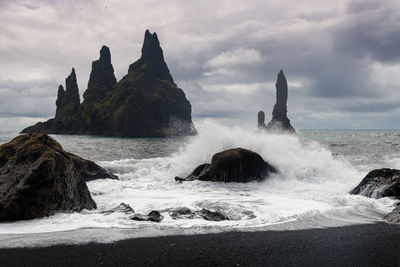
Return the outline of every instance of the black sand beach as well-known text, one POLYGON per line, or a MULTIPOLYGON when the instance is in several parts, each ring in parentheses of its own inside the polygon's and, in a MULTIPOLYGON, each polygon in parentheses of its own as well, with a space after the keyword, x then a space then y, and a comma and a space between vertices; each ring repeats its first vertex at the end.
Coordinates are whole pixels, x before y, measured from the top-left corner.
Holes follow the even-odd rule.
POLYGON ((129 239, 109 244, 61 245, 48 247, 4 249, 0 250, 1 266, 135 266, 323 266, 400 266, 400 225, 391 225, 383 223, 368 225, 362 225, 322 229, 291 231, 237 232, 198 235, 129 239))

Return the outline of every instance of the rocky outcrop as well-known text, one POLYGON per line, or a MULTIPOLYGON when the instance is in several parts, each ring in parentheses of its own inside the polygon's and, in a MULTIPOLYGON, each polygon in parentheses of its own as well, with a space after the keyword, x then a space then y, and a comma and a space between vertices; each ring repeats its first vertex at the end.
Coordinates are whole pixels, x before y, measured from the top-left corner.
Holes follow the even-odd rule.
POLYGON ((288 88, 286 79, 282 69, 278 74, 277 80, 275 85, 276 87, 276 103, 273 110, 272 114, 273 116, 271 121, 265 126, 265 115, 263 111, 258 112, 258 130, 266 130, 270 132, 282 132, 295 133, 295 129, 291 126, 290 121, 287 116, 287 108, 288 88))
POLYGON ((206 163, 199 166, 189 175, 185 178, 176 177, 175 180, 180 181, 190 181, 195 180, 219 182, 241 182, 243 183, 253 181, 261 181, 268 177, 270 173, 277 173, 276 169, 268 163, 264 161, 260 155, 252 151, 240 148, 236 148, 234 149, 226 150, 213 155, 211 162, 211 164, 206 163))
POLYGON ((353 189, 350 193, 353 194, 358 194, 374 198, 391 197, 400 198, 400 170, 384 168, 382 169, 377 169, 370 172, 363 179, 360 184, 353 189))
POLYGON ((95 209, 96 205, 91 196, 87 186, 84 180, 92 175, 93 166, 89 167, 85 166, 84 160, 63 150, 60 144, 56 142, 53 138, 43 134, 28 134, 18 136, 10 142, 0 146, 0 221, 8 221, 32 219, 51 215, 57 212, 69 212, 80 211, 83 209, 95 209))
MULTIPOLYGON (((400 170, 394 169, 383 168, 381 169, 377 169, 370 172, 364 177, 360 184, 353 189, 350 193, 353 194, 362 195, 373 198, 392 197, 400 200, 400 170)), ((389 222, 392 223, 400 223, 400 201, 394 210, 384 218, 389 222)))
POLYGON ((66 83, 66 91, 60 85, 56 103, 57 109, 55 118, 24 129, 23 133, 37 132, 42 133, 67 134, 81 134, 132 137, 156 137, 190 135, 196 134, 191 117, 191 105, 184 93, 174 82, 164 58, 162 50, 156 33, 151 34, 147 29, 144 39, 141 58, 129 66, 128 74, 117 83, 111 61, 111 55, 108 47, 102 46, 100 53, 100 58, 92 63, 92 69, 87 89, 84 94, 84 101, 79 105, 79 95, 74 68, 66 83))

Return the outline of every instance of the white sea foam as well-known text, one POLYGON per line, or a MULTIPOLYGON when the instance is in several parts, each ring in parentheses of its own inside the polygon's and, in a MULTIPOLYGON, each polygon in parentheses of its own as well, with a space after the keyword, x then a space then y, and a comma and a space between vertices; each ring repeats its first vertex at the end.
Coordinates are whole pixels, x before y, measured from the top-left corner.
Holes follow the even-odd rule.
MULTIPOLYGON (((99 210, 68 214, 59 214, 46 218, 34 220, 0 224, 0 234, 18 234, 59 232, 85 228, 138 229, 137 236, 145 236, 155 232, 177 233, 177 229, 186 229, 184 233, 196 232, 225 231, 235 229, 264 229, 273 225, 290 223, 292 228, 302 228, 374 222, 380 219, 392 209, 393 200, 385 198, 377 200, 348 194, 351 189, 359 183, 365 174, 341 157, 334 157, 326 146, 314 141, 301 139, 295 135, 278 135, 257 133, 236 127, 226 127, 211 121, 206 120, 197 124, 199 135, 192 138, 175 153, 168 157, 162 157, 139 159, 131 158, 112 161, 103 161, 98 163, 119 175, 120 180, 98 180, 87 183, 99 210), (214 153, 234 147, 241 147, 255 151, 279 170, 279 174, 273 174, 267 181, 243 184, 235 183, 227 184, 195 181, 179 183, 174 180, 174 176, 186 176, 198 165, 209 161, 214 153), (196 210, 203 208, 222 212, 232 220, 213 222, 200 219, 188 219, 174 220, 168 215, 168 210, 177 207, 186 207, 196 210), (153 210, 161 210, 165 218, 160 224, 132 221, 124 213, 102 214, 98 212, 115 207, 122 202, 131 205, 136 212, 147 213, 153 210)), ((399 158, 391 158, 394 162, 399 158)))

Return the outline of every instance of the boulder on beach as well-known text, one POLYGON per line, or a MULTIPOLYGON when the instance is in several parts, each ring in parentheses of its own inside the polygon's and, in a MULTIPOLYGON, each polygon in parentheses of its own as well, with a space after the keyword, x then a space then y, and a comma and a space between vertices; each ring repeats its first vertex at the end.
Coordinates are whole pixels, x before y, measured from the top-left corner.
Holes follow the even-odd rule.
MULTIPOLYGON (((362 195, 373 198, 392 197, 400 200, 400 170, 385 168, 381 169, 376 169, 368 173, 358 186, 357 186, 349 193, 362 195)), ((390 213, 384 218, 391 223, 400 223, 400 206, 397 202, 397 207, 390 213)))
POLYGON ((350 193, 353 194, 358 194, 374 198, 391 197, 400 198, 400 170, 394 169, 383 168, 371 171, 364 177, 360 184, 353 189, 350 193))
POLYGON ((17 137, 11 141, 0 146, 0 221, 11 221, 38 218, 51 215, 57 212, 78 212, 84 209, 96 209, 96 204, 91 197, 85 179, 103 178, 108 177, 117 178, 91 161, 87 161, 63 150, 60 144, 52 138, 44 134, 25 134, 17 137))
POLYGON ((195 180, 219 182, 241 182, 243 183, 253 181, 261 181, 268 177, 270 173, 275 173, 278 171, 267 162, 266 163, 259 154, 249 150, 241 148, 236 148, 227 150, 217 153, 212 157, 211 164, 206 163, 202 164, 195 168, 193 172, 185 178, 175 177, 175 180, 180 181, 191 181, 195 180))

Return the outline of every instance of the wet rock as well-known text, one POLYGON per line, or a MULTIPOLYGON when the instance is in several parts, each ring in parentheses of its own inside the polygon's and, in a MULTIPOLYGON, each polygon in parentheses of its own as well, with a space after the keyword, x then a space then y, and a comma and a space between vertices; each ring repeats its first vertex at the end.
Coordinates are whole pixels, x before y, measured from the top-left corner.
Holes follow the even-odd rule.
POLYGON ((139 221, 147 221, 156 222, 160 222, 162 221, 164 217, 160 214, 160 212, 153 210, 148 215, 144 215, 137 213, 129 217, 129 219, 139 221))
POLYGON ((64 151, 59 143, 49 136, 42 134, 28 134, 18 136, 10 142, 0 146, 0 221, 5 221, 24 220, 43 217, 51 215, 57 212, 78 212, 84 209, 96 209, 96 204, 91 197, 89 190, 81 173, 74 160, 74 155, 64 151))
POLYGON ((68 154, 74 162, 75 168, 77 168, 84 179, 86 181, 88 181, 107 178, 110 179, 118 180, 118 176, 117 176, 113 174, 109 171, 98 165, 92 161, 83 159, 80 157, 70 153, 68 153, 68 154))
POLYGON ((175 177, 175 180, 180 181, 191 181, 195 180, 219 182, 240 182, 261 181, 268 177, 270 173, 275 173, 278 171, 267 162, 266 163, 259 154, 242 148, 236 148, 223 151, 212 156, 211 164, 206 163, 199 166, 189 175, 185 178, 175 177))
POLYGON ((221 213, 216 211, 214 212, 203 208, 203 209, 198 212, 198 214, 206 220, 211 221, 217 221, 228 220, 230 219, 221 213))
POLYGON ((363 179, 360 184, 353 189, 350 193, 353 194, 358 194, 374 198, 391 197, 400 198, 400 170, 394 169, 383 168, 381 169, 377 169, 370 172, 363 179))
POLYGON ((169 215, 174 219, 191 219, 195 218, 196 214, 197 213, 193 211, 188 208, 184 207, 179 207, 181 208, 177 208, 170 210, 169 215))
POLYGON ((172 219, 187 219, 202 218, 209 221, 216 221, 229 220, 229 218, 220 212, 215 211, 211 211, 207 209, 203 208, 200 210, 194 211, 188 208, 184 207, 180 207, 180 208, 171 209, 169 213, 172 219))
POLYGON ((100 213, 105 214, 107 215, 115 212, 119 212, 127 214, 135 213, 135 211, 131 207, 130 205, 125 203, 122 203, 117 206, 117 207, 104 211, 103 211, 100 213))

